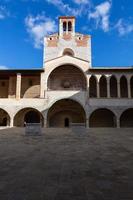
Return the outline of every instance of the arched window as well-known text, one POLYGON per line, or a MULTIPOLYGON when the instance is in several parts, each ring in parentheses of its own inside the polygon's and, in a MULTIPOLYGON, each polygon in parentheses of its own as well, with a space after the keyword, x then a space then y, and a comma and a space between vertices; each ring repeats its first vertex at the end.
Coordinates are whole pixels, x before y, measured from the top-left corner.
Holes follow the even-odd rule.
POLYGON ((107 81, 105 77, 103 75, 100 79, 99 85, 100 87, 100 97, 107 97, 107 81))
POLYGON ((72 24, 69 20, 68 25, 68 31, 72 31, 72 24))
POLYGON ((74 53, 72 49, 67 48, 67 49, 64 50, 63 55, 74 56, 74 53))
POLYGON ((125 76, 122 76, 120 80, 120 87, 121 97, 123 98, 127 98, 128 97, 128 93, 127 80, 125 76))
POLYGON ((66 32, 66 26, 67 28, 66 23, 66 22, 63 22, 63 31, 66 32))
POLYGON ((116 80, 115 76, 112 76, 110 79, 110 97, 114 98, 117 97, 117 78, 116 80))
POLYGON ((97 84, 96 77, 92 75, 89 81, 89 96, 90 98, 97 97, 97 84))
POLYGON ((133 76, 130 81, 131 94, 132 99, 133 97, 133 76))

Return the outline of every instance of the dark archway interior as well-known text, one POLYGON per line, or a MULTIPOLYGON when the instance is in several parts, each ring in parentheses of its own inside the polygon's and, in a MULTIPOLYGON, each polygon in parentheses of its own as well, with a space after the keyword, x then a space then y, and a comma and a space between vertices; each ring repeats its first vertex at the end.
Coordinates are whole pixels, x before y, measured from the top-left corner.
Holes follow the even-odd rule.
POLYGON ((10 118, 8 114, 5 110, 1 109, 0 110, 0 126, 9 126, 10 124, 10 118))
POLYGON ((26 113, 24 118, 24 122, 29 123, 40 123, 40 114, 38 112, 34 111, 30 111, 26 113))
POLYGON ((49 127, 68 127, 72 125, 73 124, 81 124, 81 123, 85 125, 85 114, 84 110, 80 104, 75 101, 68 99, 58 100, 49 110, 48 113, 48 117, 49 127))
POLYGON ((124 112, 123 113, 120 118, 120 126, 123 127, 133 127, 133 108, 132 108, 130 109, 129 109, 124 112))
POLYGON ((128 97, 128 93, 127 80, 125 76, 122 76, 120 80, 120 88, 121 94, 121 98, 127 98, 128 97))
POLYGON ((110 80, 110 95, 112 98, 116 98, 117 96, 117 80, 113 75, 110 80))
POLYGON ((100 97, 107 97, 107 81, 105 77, 103 75, 100 79, 99 85, 100 89, 100 97))
POLYGON ((25 122, 28 123, 41 123, 42 127, 44 123, 44 119, 41 113, 35 109, 31 108, 26 108, 21 110, 15 115, 14 120, 14 126, 20 127, 24 127, 25 126, 25 122))
POLYGON ((133 99, 133 76, 130 81, 131 91, 131 96, 133 99))
POLYGON ((97 82, 95 76, 91 76, 90 80, 89 81, 89 96, 90 98, 94 98, 97 97, 97 82))
POLYGON ((116 127, 116 118, 113 112, 107 109, 100 109, 96 110, 92 113, 90 117, 89 122, 90 127, 116 127))

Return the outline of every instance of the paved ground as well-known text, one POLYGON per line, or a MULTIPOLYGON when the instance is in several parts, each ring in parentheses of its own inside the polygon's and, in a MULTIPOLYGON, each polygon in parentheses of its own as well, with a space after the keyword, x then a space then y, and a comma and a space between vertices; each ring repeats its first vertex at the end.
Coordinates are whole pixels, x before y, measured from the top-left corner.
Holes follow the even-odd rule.
POLYGON ((20 129, 9 129, 5 130, 0 130, 0 200, 133 200, 133 129, 98 129, 100 130, 91 129, 87 131, 83 130, 73 130, 53 129, 49 129, 41 136, 34 137, 24 136, 24 130, 20 129))

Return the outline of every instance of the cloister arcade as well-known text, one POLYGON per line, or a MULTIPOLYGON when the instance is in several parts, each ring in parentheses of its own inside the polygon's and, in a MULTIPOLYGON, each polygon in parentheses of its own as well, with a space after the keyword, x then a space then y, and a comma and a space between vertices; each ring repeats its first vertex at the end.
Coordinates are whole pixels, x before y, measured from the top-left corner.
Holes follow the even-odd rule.
POLYGON ((89 79, 89 97, 92 98, 133 98, 133 77, 131 76, 122 75, 117 76, 113 75, 91 75, 89 79))
MULTIPOLYGON (((103 75, 94 73, 94 74, 83 73, 83 71, 79 69, 79 68, 72 65, 63 65, 54 69, 51 73, 48 78, 47 86, 47 90, 70 90, 80 90, 85 91, 89 94, 88 97, 91 98, 133 98, 133 76, 130 74, 120 74, 114 73, 116 74, 105 74, 103 75)), ((8 76, 1 76, 0 79, 0 99, 3 98, 40 98, 40 92, 41 84, 40 75, 29 75, 27 76, 19 73, 16 77, 14 73, 14 75, 8 76), (19 82, 20 88, 18 92, 17 90, 17 85, 19 79, 19 82), (16 93, 19 92, 19 94, 16 93)))
MULTIPOLYGON (((46 120, 45 118, 44 113, 39 111, 39 110, 32 108, 26 108, 19 110, 13 118, 13 123, 14 127, 24 127, 26 122, 27 123, 41 123, 42 127, 44 127, 44 123, 45 119, 47 122, 47 127, 71 127, 74 123, 74 125, 78 124, 90 128, 107 127, 112 128, 128 128, 133 127, 133 108, 129 108, 122 110, 120 116, 116 114, 115 110, 110 109, 106 108, 98 108, 91 112, 88 118, 88 120, 84 109, 78 102, 77 102, 70 99, 63 99, 56 102, 50 107, 48 111, 47 118, 46 120), (117 121, 121 122, 119 123, 120 127, 118 127, 117 121)), ((12 116, 10 116, 6 110, 2 109, 0 109, 0 126, 6 126, 10 127, 10 123, 12 116)))

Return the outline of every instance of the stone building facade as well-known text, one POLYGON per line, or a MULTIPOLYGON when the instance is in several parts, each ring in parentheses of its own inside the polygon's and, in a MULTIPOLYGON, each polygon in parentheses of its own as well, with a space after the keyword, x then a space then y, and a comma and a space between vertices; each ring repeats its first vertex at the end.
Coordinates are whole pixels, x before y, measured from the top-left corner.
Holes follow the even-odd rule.
POLYGON ((75 32, 75 17, 59 17, 59 33, 48 36, 44 38, 44 56, 42 69, 38 70, 33 69, 21 70, 0 70, 0 126, 9 126, 11 127, 16 126, 23 127, 25 122, 28 123, 41 123, 43 127, 69 127, 74 126, 99 127, 133 127, 133 68, 131 67, 120 68, 102 67, 96 68, 92 66, 91 57, 91 36, 75 32))

